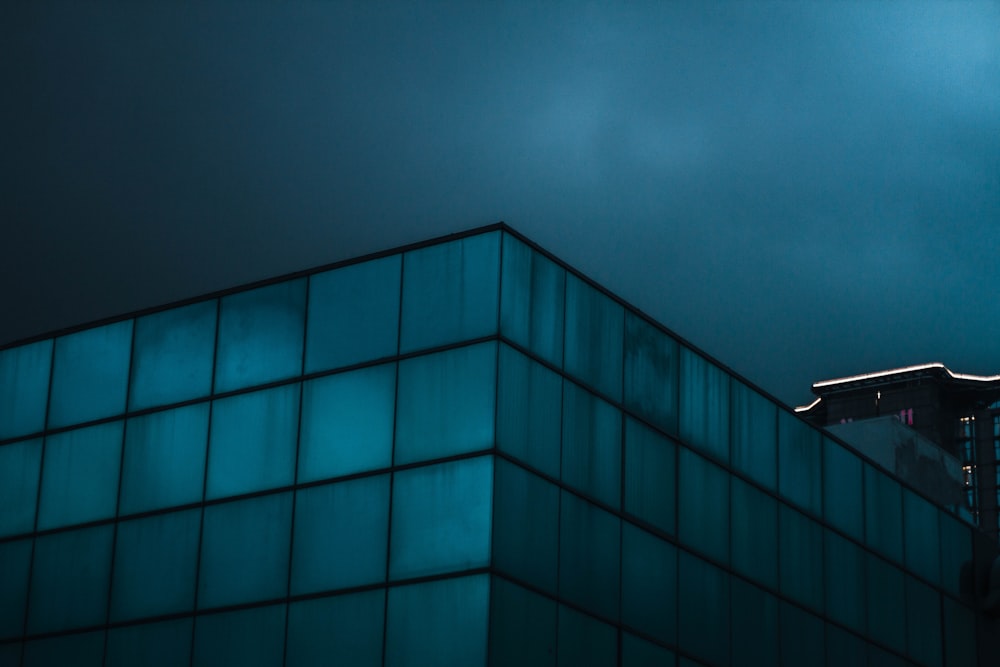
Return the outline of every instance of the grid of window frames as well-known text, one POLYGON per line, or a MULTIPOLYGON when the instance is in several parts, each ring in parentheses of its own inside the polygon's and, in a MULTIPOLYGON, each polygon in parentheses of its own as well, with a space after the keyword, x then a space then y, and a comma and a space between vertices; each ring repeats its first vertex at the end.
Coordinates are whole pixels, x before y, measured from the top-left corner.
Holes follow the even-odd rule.
POLYGON ((491 229, 0 351, 0 665, 427 665, 843 665, 966 665, 976 663, 975 617, 960 581, 973 556, 971 529, 505 229, 491 229))

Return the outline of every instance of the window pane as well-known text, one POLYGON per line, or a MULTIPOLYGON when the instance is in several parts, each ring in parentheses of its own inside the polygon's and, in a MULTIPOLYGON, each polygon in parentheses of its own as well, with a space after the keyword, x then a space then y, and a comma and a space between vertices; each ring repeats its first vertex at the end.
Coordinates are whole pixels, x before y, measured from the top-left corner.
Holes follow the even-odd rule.
POLYGON ((516 343, 530 350, 547 361, 558 366, 562 365, 565 285, 565 271, 553 262, 532 250, 509 234, 503 234, 503 265, 500 325, 501 333, 516 343))
POLYGON ((400 363, 398 419, 395 459, 396 464, 407 463, 492 447, 494 439, 494 410, 496 367, 496 345, 492 342, 405 360, 400 363))
POLYGON ((730 453, 729 434, 729 390, 730 378, 728 374, 688 348, 682 347, 680 354, 680 408, 679 427, 681 440, 728 463, 730 453))
POLYGON ((42 439, 36 439, 7 445, 0 447, 0 509, 0 537, 33 531, 34 526, 42 450, 42 439))
POLYGON ((976 631, 976 620, 974 612, 970 609, 946 596, 943 596, 943 605, 946 666, 951 667, 957 667, 977 664, 976 631))
POLYGON ((309 280, 309 308, 305 372, 315 372, 394 355, 397 350, 399 312, 401 255, 394 255, 314 275, 309 280))
POLYGON ((828 667, 855 665, 865 665, 866 659, 866 643, 857 636, 828 623, 826 627, 826 639, 827 663, 828 667))
POLYGON ((58 338, 55 343, 54 366, 48 421, 50 429, 124 413, 133 322, 129 320, 106 326, 90 329, 58 338))
POLYGON ((110 517, 115 515, 123 429, 122 422, 118 421, 67 432, 46 438, 38 524, 40 530, 110 517))
POLYGON ((127 514, 200 501, 203 493, 206 443, 208 439, 208 402, 171 410, 159 412, 128 420, 126 429, 120 513, 127 514))
POLYGON ((382 475, 300 490, 296 498, 292 577, 292 594, 297 594, 380 582, 385 580, 388 535, 389 475, 382 475))
POLYGON ((566 381, 564 385, 562 457, 562 479, 569 485, 598 500, 616 508, 620 506, 621 456, 621 411, 571 382, 566 381))
POLYGON ((558 612, 558 666, 563 667, 604 667, 617 664, 617 633, 614 627, 560 604, 558 612))
POLYGON ((486 574, 391 588, 388 595, 388 609, 385 663, 386 667, 423 667, 427 665, 459 665, 473 667, 486 664, 489 580, 486 574))
POLYGON ((956 596, 961 595, 965 592, 962 582, 971 578, 972 564, 972 553, 971 530, 969 526, 953 518, 945 512, 940 512, 942 584, 946 590, 956 596))
POLYGON ((118 526, 112 588, 111 621, 126 620, 141 617, 193 610, 199 533, 201 525, 201 511, 196 509, 122 522, 118 526))
POLYGON ((705 459, 682 447, 679 453, 679 468, 678 531, 682 542, 712 557, 724 562, 729 559, 729 474, 721 468, 710 463, 705 459))
POLYGON ((777 501, 743 481, 734 477, 731 482, 731 493, 732 565, 735 570, 773 588, 778 585, 778 565, 777 552, 778 536, 777 501))
POLYGON ((869 636, 900 652, 905 651, 905 626, 904 581, 902 571, 873 555, 869 555, 867 560, 868 624, 869 636))
POLYGON ((489 561, 493 466, 491 457, 481 457, 403 471, 395 474, 392 504, 392 530, 390 558, 390 578, 395 579, 461 570, 487 565, 489 561))
POLYGON ((864 465, 865 496, 865 513, 866 543, 884 555, 898 562, 902 561, 902 506, 901 486, 894 480, 870 465, 864 465))
POLYGON ((730 578, 725 572, 681 550, 679 557, 679 620, 678 637, 682 648, 714 664, 729 664, 730 638, 729 620, 730 578))
POLYGON ((731 581, 732 589, 732 624, 733 642, 732 661, 733 667, 759 667, 778 664, 778 606, 777 599, 763 590, 734 576, 731 581))
POLYGON ((285 605, 274 605, 265 607, 218 614, 197 616, 196 622, 193 661, 194 667, 272 667, 283 663, 285 620, 285 605))
POLYGON ((559 591, 562 598, 610 618, 618 617, 619 601, 620 519, 563 490, 561 494, 559 591))
POLYGON ((538 595, 498 577, 494 576, 491 603, 490 667, 554 667, 556 658, 557 606, 553 600, 538 595))
POLYGON ((500 346, 499 390, 497 416, 497 443, 500 449, 555 478, 559 478, 560 454, 560 427, 562 381, 559 375, 505 345, 500 346))
POLYGON ((853 543, 830 531, 825 531, 825 563, 826 613, 833 619, 859 632, 863 632, 865 628, 865 553, 853 543))
POLYGON ((204 608, 273 598, 286 595, 292 499, 291 492, 205 507, 200 576, 198 583, 198 607, 204 608), (251 552, 254 558, 246 558, 251 552))
POLYGON ((44 427, 49 381, 53 340, 46 340, 31 344, 0 351, 0 440, 41 431, 44 427))
POLYGON ((780 542, 779 550, 780 568, 780 583, 782 592, 801 603, 818 610, 823 609, 823 528, 817 523, 785 505, 779 505, 779 518, 780 542))
POLYGON ((212 410, 211 435, 208 463, 207 498, 212 499, 291 484, 294 480, 295 452, 299 411, 299 385, 293 384, 263 391, 235 396, 214 402, 212 410))
POLYGON ((559 492, 558 487, 502 459, 497 459, 493 536, 494 567, 551 593, 556 592, 557 567, 559 492))
POLYGON ((615 401, 621 400, 622 390, 624 309, 619 304, 575 276, 567 276, 566 292, 565 371, 615 401))
POLYGON ((823 665, 825 656, 824 643, 824 624, 821 619, 783 601, 780 606, 781 624, 780 642, 781 646, 781 664, 785 667, 798 667, 806 665, 823 665))
POLYGON ((298 602, 289 606, 286 667, 324 667, 328 665, 342 665, 356 667, 380 667, 382 663, 385 593, 383 588, 359 593, 298 602))
POLYGON ((395 364, 387 364, 324 377, 304 383, 298 482, 305 482, 391 466, 396 374, 395 364))
POLYGON ((300 373, 302 363, 303 329, 305 305, 305 279, 298 279, 228 296, 222 299, 216 365, 215 392, 224 392, 293 376, 300 373))
POLYGON ((829 523, 857 539, 863 539, 863 526, 864 518, 863 507, 862 464, 860 458, 837 443, 826 438, 824 445, 824 506, 825 518, 829 523))
POLYGON ((939 667, 942 663, 941 610, 941 596, 933 589, 919 582, 912 577, 906 576, 907 646, 908 654, 924 665, 939 667))
POLYGON ((822 437, 819 431, 793 414, 782 410, 779 414, 779 447, 778 451, 779 471, 779 488, 780 494, 801 508, 811 512, 815 515, 822 516, 822 437))
POLYGON ((634 313, 626 312, 625 328, 624 393, 625 407, 670 434, 678 434, 678 379, 679 353, 676 341, 634 313))
POLYGON ((32 547, 31 539, 15 541, 0 542, 0 570, 3 574, 0 579, 0 639, 21 635, 23 628, 24 614, 31 563, 32 547))
POLYGON ((104 631, 96 631, 25 642, 23 667, 50 667, 56 665, 72 665, 76 667, 101 667, 104 653, 104 631))
POLYGON ((904 548, 906 565, 910 570, 937 585, 941 584, 940 555, 940 534, 938 522, 938 509, 932 504, 908 490, 903 489, 903 508, 905 544, 904 548))
POLYGON ((403 260, 403 295, 400 352, 409 351, 496 334, 497 328, 499 289, 499 233, 488 233, 407 252, 403 260))
POLYGON ((131 667, 137 665, 145 667, 186 667, 190 664, 193 618, 185 618, 163 622, 122 627, 109 630, 105 667, 131 667))
POLYGON ((622 667, 674 667, 676 663, 676 657, 671 651, 629 634, 622 632, 622 667))
POLYGON ((215 341, 217 301, 211 300, 142 317, 136 320, 134 352, 129 408, 134 410, 206 396, 210 393, 215 341))
POLYGON ((662 641, 676 643, 677 601, 677 552, 676 547, 626 522, 622 526, 622 604, 621 617, 622 623, 662 641))
POLYGON ((626 419, 625 450, 625 511, 634 515, 671 534, 676 533, 677 448, 674 442, 632 419, 626 419))
POLYGON ((777 408, 775 404, 740 382, 731 380, 732 402, 731 409, 732 461, 733 466, 767 488, 773 490, 777 489, 777 408))
POLYGON ((104 623, 107 609, 108 581, 112 551, 113 526, 104 526, 57 533, 37 538, 31 580, 28 632, 32 634, 55 631, 104 623))

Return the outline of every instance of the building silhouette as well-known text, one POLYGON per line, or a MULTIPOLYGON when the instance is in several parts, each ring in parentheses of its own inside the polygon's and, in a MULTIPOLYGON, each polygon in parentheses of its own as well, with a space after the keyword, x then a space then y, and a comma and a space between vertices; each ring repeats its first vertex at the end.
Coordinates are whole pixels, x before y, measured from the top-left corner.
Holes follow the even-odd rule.
POLYGON ((967 523, 512 231, 499 224, 27 341, 0 352, 0 665, 554 665, 886 665, 998 665, 998 625, 989 582, 997 544, 967 523))

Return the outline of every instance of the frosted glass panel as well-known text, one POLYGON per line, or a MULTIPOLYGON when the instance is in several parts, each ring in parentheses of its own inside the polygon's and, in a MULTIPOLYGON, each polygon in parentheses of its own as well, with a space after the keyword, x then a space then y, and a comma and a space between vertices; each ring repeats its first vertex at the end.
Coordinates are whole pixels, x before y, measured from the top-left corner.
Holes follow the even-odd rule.
POLYGON ((779 493, 793 503, 817 516, 822 516, 823 489, 822 484, 823 441, 819 430, 806 423, 792 413, 780 411, 778 423, 779 445, 778 451, 779 469, 779 493))
POLYGON ((680 407, 679 428, 682 441, 727 462, 730 456, 729 403, 729 389, 730 377, 721 369, 688 348, 682 347, 680 355, 680 407))
POLYGON ((617 642, 617 633, 615 628, 588 615, 583 614, 564 605, 560 605, 558 612, 558 667, 603 667, 616 664, 617 642))
POLYGON ((122 322, 79 332, 58 338, 55 343, 53 378, 48 419, 49 427, 60 427, 123 413, 125 409, 132 331, 132 320, 122 322))
POLYGON ((107 655, 105 667, 189 667, 193 626, 193 618, 184 618, 164 622, 121 627, 109 631, 107 643, 107 655))
POLYGON ((562 599, 581 605, 587 609, 611 618, 618 617, 620 590, 620 519, 609 512, 604 511, 564 490, 561 494, 559 591, 562 599))
POLYGON ((735 570, 773 588, 777 586, 778 576, 777 568, 778 520, 778 505, 775 499, 734 476, 731 480, 731 551, 732 565, 735 570))
POLYGON ((223 392, 290 377, 301 372, 304 331, 305 295, 306 279, 298 279, 232 295, 222 299, 216 367, 215 392, 223 392))
POLYGON ((380 589, 354 594, 305 601, 289 605, 286 667, 325 667, 329 665, 360 667, 381 667, 384 623, 385 591, 380 589))
POLYGON ((634 515, 673 535, 676 530, 677 448, 674 442, 640 423, 629 418, 626 422, 625 449, 625 511, 634 515))
POLYGON ((283 663, 285 619, 285 605, 273 605, 266 607, 199 616, 196 620, 193 661, 194 667, 273 667, 283 663))
POLYGON ((574 276, 567 276, 566 292, 565 371, 613 400, 621 400, 622 390, 624 309, 609 297, 574 276))
POLYGON ((678 534, 682 542, 714 558, 724 562, 729 560, 729 547, 729 474, 721 468, 685 448, 681 448, 679 454, 678 534))
POLYGON ((67 665, 75 667, 101 667, 104 653, 104 631, 98 631, 54 637, 40 640, 25 642, 23 667, 49 667, 67 665))
POLYGON ((46 340, 31 344, 0 351, 0 440, 40 431, 44 429, 53 340, 46 340))
POLYGON ((142 317, 136 320, 134 354, 129 405, 130 411, 205 396, 210 393, 215 341, 217 301, 211 300, 142 317))
POLYGON ((0 543, 0 578, 0 635, 0 639, 17 636, 22 633, 25 607, 31 563, 32 547, 31 539, 5 542, 0 543))
POLYGON ((557 606, 554 600, 543 597, 498 577, 494 577, 491 595, 491 611, 490 666, 495 667, 555 667, 557 623, 557 606))
POLYGON ((563 407, 562 477, 565 483, 602 502, 616 508, 620 506, 621 462, 621 411, 568 380, 564 384, 563 407))
POLYGON ((801 603, 818 610, 823 610, 823 580, 823 527, 787 506, 779 505, 779 536, 780 588, 785 594, 801 603))
POLYGON ((824 443, 824 510, 826 521, 860 541, 864 536, 864 520, 862 466, 860 457, 827 438, 824 443))
POLYGON ((865 499, 865 540, 867 544, 884 555, 898 562, 902 562, 902 543, 903 539, 902 522, 902 489, 900 484, 872 466, 865 464, 864 469, 865 499))
POLYGON ((0 446, 0 525, 0 537, 33 531, 34 525, 42 450, 42 439, 33 440, 0 446))
POLYGON ((760 394, 738 381, 731 379, 731 461, 734 467, 769 489, 777 490, 777 406, 760 394))
POLYGON ((729 636, 730 578, 727 573, 694 556, 681 551, 679 555, 679 618, 678 639, 681 647, 713 664, 728 664, 730 656, 729 636))
POLYGON ((940 541, 940 533, 937 507, 910 491, 903 489, 903 498, 904 538, 905 542, 904 549, 906 565, 910 570, 937 585, 941 584, 940 541))
POLYGON ((556 592, 557 574, 559 487, 502 459, 497 459, 493 538, 493 564, 497 569, 552 593, 556 592))
POLYGON ((676 641, 677 605, 677 549, 672 545, 626 522, 622 526, 622 622, 659 640, 672 643, 676 641))
POLYGON ((503 235, 503 266, 501 304, 501 333, 516 343, 528 349, 558 367, 562 364, 565 285, 565 270, 508 234, 503 235))
POLYGON ((678 381, 679 355, 677 342, 668 335, 633 313, 627 311, 625 325, 624 397, 625 407, 667 432, 676 435, 678 427, 678 381))
POLYGON ((562 410, 562 380, 559 375, 505 345, 500 346, 499 388, 497 418, 497 443, 500 449, 555 478, 559 477, 560 455, 560 417, 562 410))

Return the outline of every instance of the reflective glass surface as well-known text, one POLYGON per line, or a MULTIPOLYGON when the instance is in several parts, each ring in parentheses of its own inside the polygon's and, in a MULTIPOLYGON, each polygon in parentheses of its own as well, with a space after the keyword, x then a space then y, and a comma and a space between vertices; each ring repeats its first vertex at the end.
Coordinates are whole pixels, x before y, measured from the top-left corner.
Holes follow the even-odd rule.
POLYGON ((34 528, 36 506, 42 454, 42 439, 37 439, 0 446, 0 509, 0 537, 29 532, 34 528))
POLYGON ((829 523, 855 538, 860 540, 864 538, 863 470, 860 458, 839 444, 827 439, 824 443, 823 455, 824 459, 824 516, 829 523))
POLYGON ((101 667, 104 653, 104 631, 82 633, 66 635, 26 642, 24 650, 23 665, 27 667, 49 667, 59 665, 72 665, 76 667, 101 667))
POLYGON ((566 287, 566 323, 564 355, 564 367, 566 372, 614 400, 621 400, 622 391, 624 309, 609 297, 574 276, 568 276, 566 287))
POLYGON ((759 667, 778 664, 778 640, 779 630, 777 598, 761 589, 734 576, 731 581, 732 591, 732 667, 759 667))
POLYGON ((616 664, 617 644, 617 633, 614 627, 561 604, 558 611, 558 667, 600 667, 616 664))
POLYGON ((124 413, 129 371, 129 364, 132 335, 132 320, 89 329, 57 338, 55 344, 53 373, 48 420, 49 428, 70 425, 124 413))
POLYGON ((738 381, 731 379, 731 428, 732 450, 731 457, 733 466, 769 489, 776 490, 777 486, 777 407, 757 392, 738 381))
POLYGON ((680 406, 679 429, 681 440, 728 463, 730 457, 729 398, 730 377, 719 368, 698 354, 685 347, 680 348, 680 406))
POLYGON ((779 441, 778 455, 779 467, 779 493, 793 503, 817 516, 821 516, 823 495, 822 482, 823 441, 819 430, 807 424, 792 413, 779 411, 778 427, 779 441))
POLYGON ((617 618, 619 606, 620 519, 564 490, 561 494, 559 591, 562 598, 610 618, 617 618))
POLYGON ((587 495, 616 508, 620 505, 621 459, 621 411, 575 384, 567 381, 563 387, 562 480, 587 495))
POLYGON ((622 525, 622 548, 621 621, 633 628, 662 641, 673 643, 676 639, 677 605, 677 552, 676 547, 624 521, 622 525))
POLYGON ((625 479, 624 510, 672 535, 676 532, 677 448, 674 442, 631 418, 626 418, 625 431, 625 479))
POLYGON ((190 663, 190 657, 193 628, 193 618, 183 618, 162 622, 120 627, 108 631, 106 667, 129 667, 135 665, 146 667, 187 667, 190 663))
POLYGON ((556 663, 557 623, 557 605, 555 601, 536 594, 498 577, 492 577, 493 585, 491 593, 490 638, 490 666, 495 667, 553 667, 556 663))
POLYGON ((903 493, 904 545, 905 561, 906 567, 936 585, 941 584, 940 552, 940 533, 938 519, 939 511, 934 505, 904 488, 903 493))
POLYGON ((818 610, 823 609, 823 527, 790 507, 779 505, 779 537, 780 587, 783 593, 801 603, 818 610))
POLYGON ((777 587, 778 579, 778 504, 776 500, 747 483, 734 477, 731 482, 731 562, 735 570, 773 588, 777 587))
POLYGON ((864 468, 865 500, 865 540, 868 545, 884 555, 898 562, 902 562, 902 488, 897 482, 870 465, 866 464, 864 468))
POLYGON ((5 573, 0 578, 0 639, 19 636, 23 629, 25 608, 32 554, 32 539, 0 542, 0 572, 5 573))
POLYGON ((669 434, 676 434, 678 429, 678 382, 679 354, 677 342, 668 335, 633 313, 627 311, 625 323, 624 382, 624 406, 669 434))
POLYGON ((0 440, 40 431, 44 428, 48 392, 53 340, 47 340, 0 351, 0 440))
POLYGON ((197 667, 272 667, 283 663, 285 614, 286 608, 283 604, 222 613, 198 616, 195 623, 195 635, 192 666, 197 667))
POLYGON ((386 591, 379 589, 358 593, 303 601, 291 604, 288 611, 286 667, 318 667, 326 665, 348 665, 352 667, 381 667, 386 591))
POLYGON ((559 478, 560 458, 560 416, 562 412, 562 380, 559 375, 507 346, 501 344, 499 362, 497 422, 497 444, 501 450, 555 478, 559 478))
POLYGON ((679 555, 679 580, 678 593, 679 615, 678 640, 682 648, 713 664, 728 664, 730 657, 730 617, 729 613, 730 577, 723 571, 696 557, 682 551, 679 555))
POLYGON ((556 366, 562 366, 565 286, 565 271, 550 260, 537 253, 510 235, 503 234, 502 283, 500 329, 502 334, 523 347, 528 349, 556 366))
POLYGON ((729 513, 730 509, 729 490, 730 476, 727 472, 686 448, 679 448, 679 459, 678 534, 682 542, 716 559, 725 562, 729 560, 729 513))
POLYGON ((557 571, 559 496, 558 487, 502 459, 497 459, 496 464, 494 513, 493 522, 493 563, 496 568, 551 593, 556 593, 557 571))

